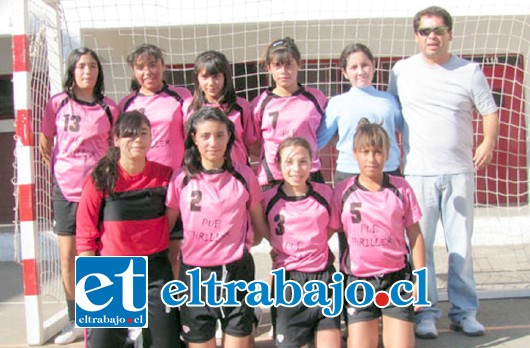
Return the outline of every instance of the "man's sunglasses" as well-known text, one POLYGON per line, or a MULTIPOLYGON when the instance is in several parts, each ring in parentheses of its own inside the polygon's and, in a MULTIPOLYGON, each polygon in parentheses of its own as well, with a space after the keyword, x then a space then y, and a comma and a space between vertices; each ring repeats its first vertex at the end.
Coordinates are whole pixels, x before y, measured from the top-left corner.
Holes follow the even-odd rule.
POLYGON ((446 34, 449 30, 449 28, 445 26, 438 26, 434 27, 424 28, 419 28, 417 29, 417 33, 421 36, 429 36, 433 31, 436 35, 440 36, 446 34))

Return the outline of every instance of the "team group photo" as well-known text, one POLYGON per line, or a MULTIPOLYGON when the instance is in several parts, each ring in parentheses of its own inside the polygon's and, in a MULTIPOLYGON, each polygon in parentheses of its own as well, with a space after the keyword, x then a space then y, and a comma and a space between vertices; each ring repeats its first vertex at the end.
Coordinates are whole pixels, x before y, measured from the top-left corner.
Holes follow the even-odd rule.
MULTIPOLYGON (((519 4, 473 3, 431 4, 413 0, 403 8, 383 10, 389 4, 334 0, 329 2, 230 1, 224 5, 216 0, 195 3, 97 2, 25 0, 13 3, 13 63, 15 206, 14 262, 21 263, 27 344, 100 348, 313 347, 317 348, 491 346, 502 329, 488 320, 496 311, 480 307, 483 301, 530 297, 530 241, 528 200, 527 83, 529 8, 519 4)), ((502 327, 529 333, 530 326, 520 322, 502 327)))

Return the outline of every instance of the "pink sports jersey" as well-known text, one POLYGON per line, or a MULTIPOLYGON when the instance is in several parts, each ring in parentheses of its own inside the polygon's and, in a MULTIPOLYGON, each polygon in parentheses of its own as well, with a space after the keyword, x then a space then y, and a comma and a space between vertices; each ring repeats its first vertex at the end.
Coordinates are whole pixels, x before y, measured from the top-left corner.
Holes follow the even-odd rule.
POLYGON ((288 197, 278 185, 264 193, 264 205, 267 219, 270 227, 270 239, 274 255, 273 262, 273 268, 283 267, 287 270, 293 270, 303 272, 316 272, 326 270, 329 261, 328 230, 331 212, 332 189, 326 185, 318 183, 311 183, 308 193, 302 197, 288 197))
MULTIPOLYGON (((239 97, 236 97, 236 105, 233 111, 227 116, 235 124, 235 141, 231 150, 231 158, 233 163, 239 163, 248 164, 249 162, 247 147, 255 143, 258 139, 251 114, 250 104, 247 100, 239 97)), ((191 115, 188 107, 192 104, 193 98, 189 98, 184 101, 183 107, 184 113, 184 127, 185 129, 185 124, 191 115)), ((206 103, 204 107, 217 107, 224 111, 226 110, 227 105, 214 104, 206 103)))
POLYGON ((252 101, 252 107, 256 129, 262 137, 263 141, 258 170, 258 178, 261 185, 265 185, 282 178, 281 173, 276 165, 276 158, 278 146, 284 139, 294 136, 302 137, 309 141, 313 151, 312 173, 320 170, 320 161, 318 157, 316 134, 324 114, 327 98, 320 90, 312 88, 304 88, 300 85, 300 89, 290 96, 282 97, 273 94, 271 89, 264 92, 252 101))
POLYGON ((145 114, 149 120, 151 124, 152 141, 150 150, 147 155, 148 159, 169 166, 175 170, 181 166, 184 154, 184 143, 183 112, 182 105, 184 100, 192 95, 186 88, 171 86, 165 84, 163 88, 155 94, 147 96, 134 92, 120 101, 120 110, 125 111, 138 110, 145 114))
POLYGON ((118 117, 119 110, 115 102, 105 97, 100 101, 89 103, 70 98, 66 93, 62 92, 52 97, 48 102, 42 122, 41 132, 49 139, 57 137, 52 156, 52 170, 58 185, 65 199, 72 202, 79 202, 84 181, 107 151, 111 140, 111 133, 112 125, 118 117))
POLYGON ((203 171, 193 178, 188 178, 184 170, 175 173, 169 185, 166 203, 168 207, 179 210, 183 225, 183 239, 181 249, 184 263, 188 265, 207 267, 217 266, 227 264, 240 259, 243 255, 245 248, 249 249, 253 241, 251 224, 249 211, 253 210, 262 199, 262 192, 257 180, 251 168, 245 165, 235 163, 233 173, 226 171, 203 171))
POLYGON ((412 189, 404 178, 385 174, 382 189, 376 192, 367 191, 358 181, 358 176, 339 182, 336 186, 333 194, 331 227, 336 230, 344 230, 348 243, 348 250, 341 261, 341 268, 344 272, 360 277, 369 277, 398 271, 405 267, 405 259, 408 252, 405 236, 405 228, 419 221, 421 217, 421 212, 412 189))
POLYGON ((165 200, 167 188, 172 172, 171 168, 155 162, 147 161, 144 171, 136 175, 130 175, 119 166, 118 176, 112 197, 95 188, 94 180, 90 176, 85 184, 81 200, 78 208, 76 222, 77 226, 76 245, 78 252, 89 251, 98 251, 100 255, 132 256, 151 255, 166 250, 169 243, 168 221, 165 212, 165 200), (100 226, 100 213, 102 212, 103 222, 100 226))

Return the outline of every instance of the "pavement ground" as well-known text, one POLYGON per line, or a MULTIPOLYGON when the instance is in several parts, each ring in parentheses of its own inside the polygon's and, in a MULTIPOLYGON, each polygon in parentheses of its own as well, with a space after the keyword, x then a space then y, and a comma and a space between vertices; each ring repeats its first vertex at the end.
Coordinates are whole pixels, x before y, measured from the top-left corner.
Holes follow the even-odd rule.
MULTIPOLYGON (((424 340, 419 339, 415 342, 417 347, 435 348, 448 347, 530 347, 530 298, 522 297, 518 298, 490 299, 481 300, 481 306, 479 311, 478 318, 486 327, 486 335, 482 337, 468 337, 459 332, 455 332, 449 329, 449 322, 445 315, 438 324, 439 334, 438 339, 424 340)), ((0 262, 0 348, 9 348, 28 347, 26 342, 24 300, 23 296, 22 271, 20 264, 13 262, 0 262)), ((271 327, 269 311, 264 308, 262 320, 259 327, 255 347, 260 348, 266 348, 275 347, 268 333, 271 327)), ((72 347, 79 348, 83 347, 83 342, 77 342, 64 346, 55 345, 50 341, 41 347, 72 347)), ((446 315, 448 308, 448 302, 441 302, 440 307, 446 315)), ((257 273, 264 272, 258 268, 257 273)))

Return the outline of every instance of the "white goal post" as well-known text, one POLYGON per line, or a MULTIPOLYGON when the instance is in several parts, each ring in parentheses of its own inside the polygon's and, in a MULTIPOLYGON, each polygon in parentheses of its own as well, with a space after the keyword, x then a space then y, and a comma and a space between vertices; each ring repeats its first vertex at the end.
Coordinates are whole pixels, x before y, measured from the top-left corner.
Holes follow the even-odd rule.
MULTIPOLYGON (((267 87, 269 81, 257 62, 266 46, 273 40, 287 36, 294 38, 302 54, 303 64, 299 77, 302 84, 319 88, 329 97, 347 90, 348 84, 341 77, 338 60, 341 51, 348 43, 361 42, 371 49, 377 61, 376 87, 385 90, 392 63, 417 52, 411 21, 415 13, 428 5, 424 1, 356 0, 301 1, 263 0, 127 0, 12 0, 15 105, 17 118, 16 180, 17 187, 19 255, 24 268, 25 287, 33 286, 33 291, 26 296, 28 344, 41 344, 50 338, 66 320, 57 243, 52 231, 49 170, 43 164, 35 147, 46 100, 61 89, 64 57, 74 48, 85 46, 96 50, 104 67, 106 96, 118 101, 129 92, 132 72, 126 61, 126 55, 143 42, 160 46, 165 52, 166 82, 193 88, 192 73, 194 58, 203 51, 210 49, 222 51, 232 63, 236 90, 240 96, 250 99, 267 87)), ((530 296, 530 210, 528 202, 530 80, 526 75, 530 70, 530 5, 521 1, 475 1, 447 0, 442 5, 455 17, 451 51, 481 64, 500 107, 501 135, 492 165, 477 174, 476 217, 473 241, 477 284, 481 297, 530 296)), ((439 271, 439 290, 444 298, 447 260, 442 233, 438 233, 436 260, 439 271)), ((332 184, 334 170, 334 150, 328 146, 321 153, 325 178, 332 184)), ((476 127, 476 139, 480 138, 480 127, 476 127)), ((256 252, 268 252, 264 246, 256 252)))

